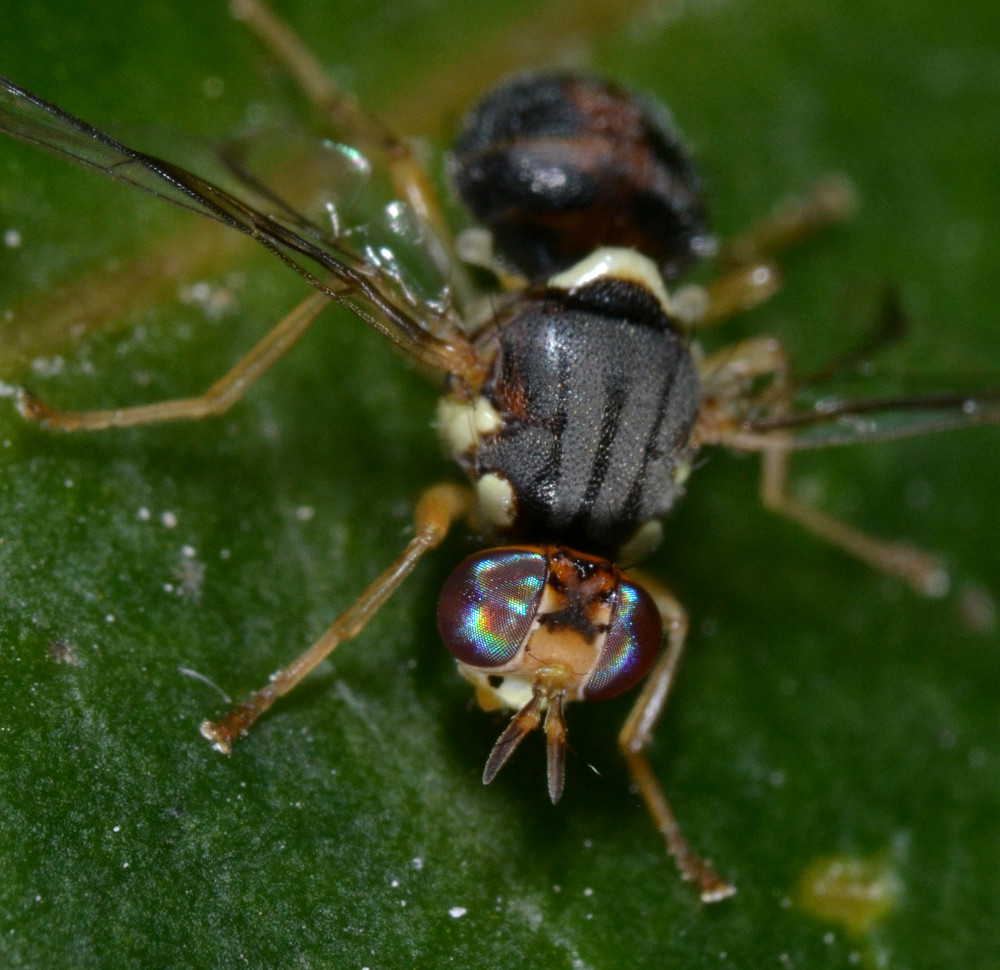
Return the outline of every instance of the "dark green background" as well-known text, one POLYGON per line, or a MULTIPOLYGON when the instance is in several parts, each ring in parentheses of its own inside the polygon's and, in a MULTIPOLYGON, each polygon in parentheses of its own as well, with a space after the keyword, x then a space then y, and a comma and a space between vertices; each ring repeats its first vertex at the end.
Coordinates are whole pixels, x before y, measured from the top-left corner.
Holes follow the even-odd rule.
MULTIPOLYGON (((1000 574, 996 488, 1000 434, 995 428, 808 456, 797 480, 825 509, 882 535, 907 537, 948 557, 955 594, 926 602, 758 508, 755 463, 715 452, 696 475, 651 566, 692 612, 691 655, 651 755, 694 844, 740 886, 735 899, 706 910, 677 878, 625 777, 613 740, 629 699, 569 710, 572 750, 563 804, 547 804, 539 746, 529 743, 488 790, 479 773, 501 723, 474 710, 434 630, 435 591, 468 545, 459 535, 429 560, 360 637, 275 711, 225 760, 197 736, 198 720, 222 708, 216 691, 179 671, 193 669, 239 697, 307 644, 404 543, 416 492, 449 472, 430 429, 434 390, 355 320, 333 313, 226 418, 198 424, 69 437, 24 427, 8 408, 0 413, 0 957, 3 967, 845 967, 984 967, 995 948, 1000 838, 997 630, 987 614, 1000 574), (796 884, 808 865, 829 855, 878 860, 900 889, 888 915, 860 937, 801 912, 796 884), (199 599, 168 592, 188 545, 205 570, 199 599), (52 645, 72 648, 80 665, 55 663, 52 645)), ((886 354, 874 390, 999 385, 996 254, 1000 237, 1000 43, 993 0, 954 6, 932 2, 693 2, 630 13, 620 5, 520 4, 370 4, 287 0, 280 9, 366 103, 440 150, 466 95, 511 65, 570 59, 622 77, 667 99, 702 160, 718 230, 730 233, 827 170, 849 172, 863 196, 859 218, 788 259, 786 291, 726 333, 776 332, 809 370, 866 330, 886 284, 897 287, 911 321, 911 338, 886 354)), ((188 393, 205 386, 302 294, 303 285, 265 257, 238 247, 181 274, 219 286, 243 274, 234 307, 218 321, 177 300, 177 285, 160 274, 117 291, 106 280, 187 245, 207 227, 110 181, 6 140, 0 141, 0 230, 18 229, 23 245, 0 249, 0 381, 30 383, 62 404, 104 406, 188 393), (99 325, 72 330, 80 322, 82 293, 110 301, 99 325)), ((293 118, 296 96, 219 2, 20 4, 5 13, 0 72, 86 118, 158 150, 240 130, 253 103, 273 122, 293 118), (223 79, 222 96, 206 98, 204 82, 223 79)))

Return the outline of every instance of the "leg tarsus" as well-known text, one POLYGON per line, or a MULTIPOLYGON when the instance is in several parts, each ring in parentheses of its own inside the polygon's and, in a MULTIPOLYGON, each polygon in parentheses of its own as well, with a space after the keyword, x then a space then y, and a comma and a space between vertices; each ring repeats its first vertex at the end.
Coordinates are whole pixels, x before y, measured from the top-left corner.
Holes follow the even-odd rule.
POLYGON ((935 557, 912 545, 878 539, 836 519, 790 494, 788 490, 788 466, 791 455, 791 443, 778 435, 745 430, 741 421, 750 404, 776 416, 787 412, 791 409, 792 384, 787 353, 780 342, 772 338, 752 338, 722 349, 702 361, 698 368, 706 398, 693 437, 698 444, 720 444, 741 451, 760 451, 762 459, 760 498, 765 507, 797 522, 812 533, 876 569, 904 580, 921 595, 936 597, 944 596, 948 588, 947 572, 935 557), (752 381, 770 377, 769 385, 756 397, 747 397, 752 381))
POLYGON ((89 431, 126 427, 177 420, 195 420, 224 413, 295 343, 330 301, 328 297, 315 291, 284 317, 230 370, 204 393, 196 397, 167 400, 137 406, 91 411, 73 411, 56 409, 24 388, 18 389, 15 403, 19 412, 26 420, 38 422, 49 428, 65 431, 89 431))
POLYGON ((666 843, 668 851, 673 858, 682 879, 697 885, 701 900, 706 903, 718 902, 735 894, 736 888, 718 875, 707 862, 695 853, 681 831, 679 824, 644 753, 625 751, 625 757, 637 788, 666 843))
POLYGON ((856 192, 849 180, 840 175, 831 175, 817 181, 804 195, 791 198, 780 205, 771 213, 750 226, 745 232, 724 244, 716 258, 719 275, 704 286, 682 287, 674 297, 677 315, 685 326, 691 329, 708 327, 763 303, 781 288, 781 275, 773 262, 782 252, 823 230, 850 217, 856 209, 856 192))
POLYGON ((946 570, 934 556, 911 544, 886 541, 872 536, 824 513, 812 505, 788 494, 788 451, 773 450, 762 453, 761 501, 767 508, 795 521, 817 536, 857 558, 877 570, 902 579, 921 595, 936 598, 944 596, 949 589, 949 578, 946 570))
POLYGON ((852 217, 857 208, 857 192, 852 182, 842 174, 831 174, 817 180, 804 195, 792 197, 781 204, 771 213, 752 225, 743 233, 724 244, 717 260, 722 266, 746 266, 762 260, 769 260, 781 252, 804 241, 817 233, 852 217))
POLYGON ((653 597, 663 617, 668 639, 667 646, 647 680, 619 735, 619 744, 635 784, 683 879, 695 883, 704 902, 716 902, 731 896, 736 889, 720 877, 705 860, 696 854, 684 836, 667 798, 649 763, 644 751, 651 738, 653 729, 665 706, 684 650, 688 625, 686 613, 675 598, 664 588, 643 577, 642 584, 653 597))
POLYGON ((779 291, 782 284, 780 271, 775 264, 768 262, 759 262, 734 268, 704 284, 681 287, 673 294, 672 307, 683 326, 690 330, 702 330, 717 324, 739 313, 747 311, 766 301, 779 291))
POLYGON ((415 512, 416 533, 404 550, 358 597, 307 650, 289 665, 275 673, 267 684, 219 720, 203 722, 200 727, 201 734, 221 753, 229 753, 236 738, 245 733, 252 725, 277 699, 290 691, 308 674, 343 642, 356 636, 409 575, 423 554, 441 543, 455 519, 467 513, 471 504, 471 497, 467 489, 448 483, 429 488, 419 499, 415 512))

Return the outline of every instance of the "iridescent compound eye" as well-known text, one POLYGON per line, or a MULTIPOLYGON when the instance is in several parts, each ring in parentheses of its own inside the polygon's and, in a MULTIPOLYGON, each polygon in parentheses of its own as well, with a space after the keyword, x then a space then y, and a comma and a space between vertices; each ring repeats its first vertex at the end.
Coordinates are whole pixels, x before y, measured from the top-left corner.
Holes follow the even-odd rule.
POLYGON ((438 606, 438 627, 445 645, 457 660, 471 667, 486 668, 502 666, 513 658, 534 621, 548 573, 547 559, 541 552, 511 548, 501 548, 481 552, 468 558, 453 571, 442 589, 438 606))
POLYGON ((617 604, 611 619, 604 647, 593 674, 587 684, 584 693, 585 699, 607 699, 625 691, 644 677, 652 665, 659 651, 662 637, 662 620, 652 598, 639 586, 623 578, 619 583, 617 591, 617 604))

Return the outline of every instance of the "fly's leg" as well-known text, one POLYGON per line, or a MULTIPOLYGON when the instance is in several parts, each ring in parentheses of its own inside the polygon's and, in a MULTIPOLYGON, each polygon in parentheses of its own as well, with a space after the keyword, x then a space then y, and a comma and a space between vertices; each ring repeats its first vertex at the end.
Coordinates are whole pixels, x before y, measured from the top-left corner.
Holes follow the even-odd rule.
POLYGON ((814 534, 878 570, 901 578, 923 596, 941 596, 947 591, 948 577, 941 565, 931 554, 909 544, 886 541, 872 536, 824 513, 811 504, 788 493, 788 466, 794 442, 779 433, 748 430, 743 423, 748 404, 776 415, 791 409, 791 385, 787 355, 782 343, 772 338, 755 338, 735 344, 712 355, 699 365, 705 392, 705 401, 695 433, 696 443, 715 443, 743 451, 759 451, 762 457, 761 500, 766 507, 795 521, 814 534), (762 378, 769 378, 770 385, 757 396, 746 395, 753 382, 762 378), (736 409, 736 401, 745 401, 742 408, 736 409))
POLYGON ((766 507, 797 522, 814 534, 845 551, 876 569, 904 580, 917 592, 927 597, 941 597, 947 593, 949 582, 947 571, 935 557, 920 548, 907 543, 885 541, 872 536, 824 513, 811 504, 788 493, 788 467, 790 455, 787 449, 776 447, 762 452, 761 501, 766 507))
POLYGON ((219 720, 202 722, 201 734, 220 752, 228 754, 234 741, 248 730, 252 725, 277 699, 290 691, 343 642, 356 636, 409 575, 423 554, 441 544, 454 520, 468 513, 472 497, 467 488, 445 483, 429 488, 419 499, 414 514, 415 534, 401 554, 386 568, 304 653, 286 667, 273 674, 267 684, 219 720))
POLYGON ((855 189, 843 176, 829 176, 816 182, 805 195, 790 198, 743 233, 722 245, 715 262, 724 270, 720 275, 703 286, 680 287, 674 295, 675 311, 688 328, 702 328, 714 325, 736 314, 750 309, 767 300, 781 288, 781 274, 773 261, 779 254, 829 227, 850 218, 856 208, 855 189))
POLYGON ((766 301, 781 289, 782 282, 780 270, 774 263, 762 261, 733 269, 703 285, 689 285, 678 288, 671 298, 671 310, 687 330, 704 329, 715 325, 739 313, 747 311, 766 301))
POLYGON ((704 902, 717 902, 735 893, 735 888, 720 877, 709 864, 695 853, 684 836, 667 798, 644 752, 656 724, 664 709, 678 669, 685 645, 688 626, 687 615, 680 603, 662 586, 643 577, 642 584, 653 597, 662 615, 667 636, 667 646, 649 676, 619 735, 619 743, 633 780, 656 826, 661 833, 683 879, 695 883, 704 902))
POLYGON ((773 212, 751 225, 746 231, 723 244, 717 258, 721 266, 741 267, 770 259, 831 226, 844 221, 853 215, 857 207, 856 191, 848 179, 840 175, 831 175, 816 181, 804 195, 792 197, 780 204, 773 212))
POLYGON ((230 9, 235 18, 244 22, 278 59, 315 107, 363 151, 376 152, 387 164, 395 191, 409 204, 424 230, 431 256, 442 277, 448 281, 462 301, 470 295, 471 287, 462 275, 461 264, 455 259, 451 236, 433 185, 403 139, 366 113, 355 99, 335 85, 315 57, 291 28, 277 17, 262 0, 231 0, 230 9))
POLYGON ((57 409, 38 398, 25 388, 18 389, 16 402, 19 411, 25 419, 39 422, 50 428, 68 431, 105 429, 184 419, 196 419, 225 412, 295 343, 330 301, 324 294, 317 292, 309 296, 281 320, 227 373, 200 396, 163 401, 131 407, 89 411, 70 411, 57 409))

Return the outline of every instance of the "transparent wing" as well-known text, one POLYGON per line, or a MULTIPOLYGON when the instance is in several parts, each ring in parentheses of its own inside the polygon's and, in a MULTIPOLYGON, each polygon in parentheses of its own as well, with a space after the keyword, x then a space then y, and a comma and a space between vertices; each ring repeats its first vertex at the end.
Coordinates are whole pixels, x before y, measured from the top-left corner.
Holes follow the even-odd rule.
POLYGON ((782 413, 751 416, 740 423, 738 434, 759 440, 760 446, 781 442, 785 448, 799 450, 912 437, 977 425, 1000 423, 1000 390, 973 394, 945 392, 930 394, 847 399, 832 397, 820 399, 811 408, 782 413))
POLYGON ((344 305, 419 361, 451 373, 464 373, 475 366, 474 355, 449 307, 420 303, 408 289, 397 266, 386 257, 382 262, 368 261, 341 245, 337 237, 294 211, 277 206, 266 213, 196 175, 162 159, 130 148, 89 124, 0 77, 0 131, 61 154, 189 210, 195 211, 255 239, 329 298, 344 305))
POLYGON ((225 172, 239 184, 242 198, 256 208, 277 213, 290 226, 328 242, 337 241, 346 247, 356 225, 364 221, 362 197, 367 194, 372 178, 372 165, 364 154, 347 144, 307 137, 300 133, 285 129, 269 129, 228 139, 216 147, 215 153, 225 172))
POLYGON ((357 147, 335 139, 313 137, 288 129, 266 129, 228 140, 216 149, 216 155, 228 176, 237 180, 242 198, 261 210, 274 213, 277 220, 323 245, 333 245, 368 265, 376 266, 393 281, 401 298, 412 307, 424 303, 436 308, 447 308, 451 302, 450 280, 444 278, 429 235, 408 204, 396 197, 386 173, 379 171, 357 147))

